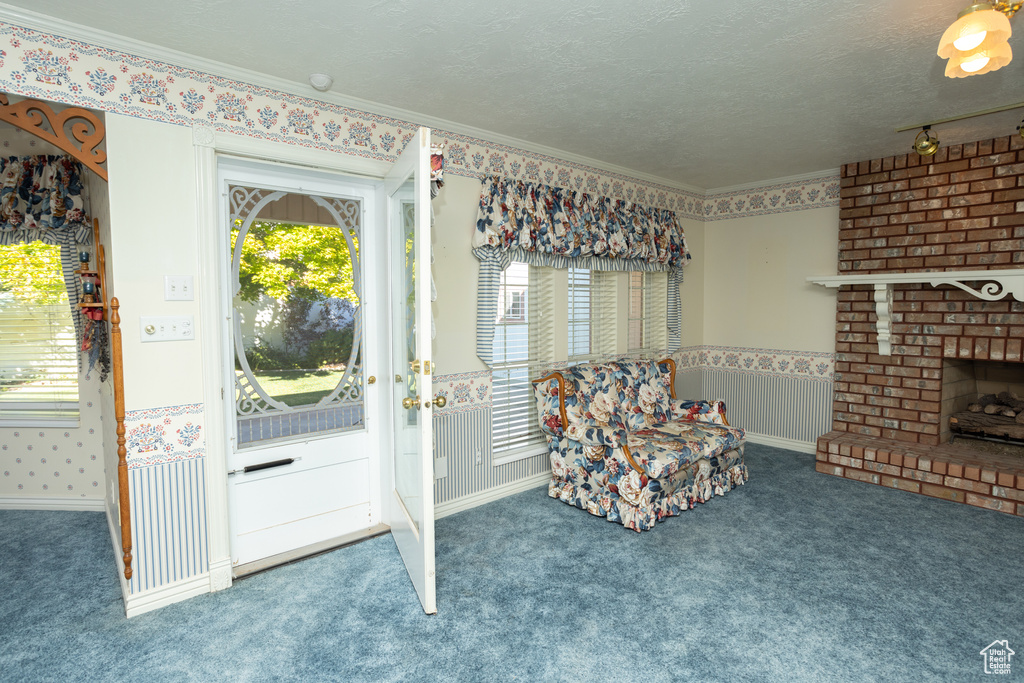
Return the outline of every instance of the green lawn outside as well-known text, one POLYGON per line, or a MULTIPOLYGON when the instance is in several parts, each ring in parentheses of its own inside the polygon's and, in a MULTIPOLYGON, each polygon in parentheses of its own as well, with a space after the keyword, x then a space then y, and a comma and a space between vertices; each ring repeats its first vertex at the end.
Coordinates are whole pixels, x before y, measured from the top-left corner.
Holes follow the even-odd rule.
POLYGON ((301 406, 314 404, 334 390, 344 374, 344 370, 279 370, 253 373, 262 387, 271 397, 290 406, 301 406))

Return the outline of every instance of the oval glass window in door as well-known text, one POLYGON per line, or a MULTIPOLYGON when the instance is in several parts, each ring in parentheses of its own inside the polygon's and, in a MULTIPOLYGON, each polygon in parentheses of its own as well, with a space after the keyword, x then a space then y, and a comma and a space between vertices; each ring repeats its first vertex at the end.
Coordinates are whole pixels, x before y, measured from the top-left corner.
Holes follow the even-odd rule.
POLYGON ((310 195, 259 188, 235 186, 230 188, 230 218, 236 405, 239 445, 341 430, 363 427, 362 323, 359 249, 362 209, 359 199, 310 195))

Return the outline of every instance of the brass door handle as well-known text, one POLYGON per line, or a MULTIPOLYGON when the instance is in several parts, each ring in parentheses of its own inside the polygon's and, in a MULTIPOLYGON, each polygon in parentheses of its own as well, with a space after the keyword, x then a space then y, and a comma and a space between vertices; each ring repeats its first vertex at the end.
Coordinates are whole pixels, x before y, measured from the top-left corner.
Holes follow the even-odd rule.
POLYGON ((439 396, 433 400, 433 405, 439 408, 443 408, 446 405, 447 401, 445 396, 439 396))
POLYGON ((405 409, 419 409, 419 399, 418 394, 415 399, 408 397, 402 398, 402 404, 405 409))
POLYGON ((367 379, 367 384, 371 385, 375 384, 376 380, 376 376, 369 376, 367 379))

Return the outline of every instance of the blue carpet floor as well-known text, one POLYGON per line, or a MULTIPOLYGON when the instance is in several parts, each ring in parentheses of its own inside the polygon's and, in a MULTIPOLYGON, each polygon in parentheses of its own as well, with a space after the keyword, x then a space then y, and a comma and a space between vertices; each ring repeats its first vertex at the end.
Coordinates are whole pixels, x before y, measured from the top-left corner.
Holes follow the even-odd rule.
POLYGON ((812 456, 751 444, 747 453, 749 484, 640 535, 546 497, 545 489, 528 491, 437 522, 438 615, 423 615, 390 535, 247 578, 228 589, 125 620, 105 518, 100 513, 0 511, 0 681, 323 680, 358 681, 956 681, 984 679, 980 650, 995 639, 1006 639, 1019 654, 1009 681, 1024 676, 1024 601, 1020 594, 1024 565, 1024 519, 816 474, 812 456))

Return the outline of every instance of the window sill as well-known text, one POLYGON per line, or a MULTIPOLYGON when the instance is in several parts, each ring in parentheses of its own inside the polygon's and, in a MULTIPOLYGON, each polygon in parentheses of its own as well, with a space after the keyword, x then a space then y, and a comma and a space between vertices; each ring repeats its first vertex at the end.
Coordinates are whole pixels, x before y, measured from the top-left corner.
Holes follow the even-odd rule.
POLYGON ((496 467, 505 465, 525 459, 548 453, 549 449, 546 443, 533 445, 519 449, 492 454, 492 466, 496 467))
POLYGON ((0 428, 33 428, 37 427, 50 428, 80 428, 80 421, 77 417, 64 419, 52 418, 16 418, 8 419, 0 418, 0 428))

